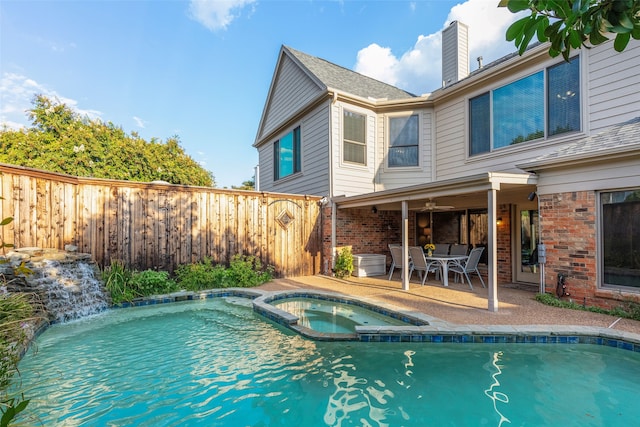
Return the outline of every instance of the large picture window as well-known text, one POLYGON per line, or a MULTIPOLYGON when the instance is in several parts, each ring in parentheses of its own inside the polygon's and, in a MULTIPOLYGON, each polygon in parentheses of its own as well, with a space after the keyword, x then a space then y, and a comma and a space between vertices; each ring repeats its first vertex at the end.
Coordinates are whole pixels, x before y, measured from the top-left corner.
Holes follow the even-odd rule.
POLYGON ((640 188, 625 191, 605 192, 600 194, 601 212, 601 248, 603 269, 603 285, 640 288, 640 188))
POLYGON ((559 134, 580 130, 579 58, 575 57, 569 62, 564 62, 473 98, 469 102, 469 155, 483 153, 528 141, 537 140, 559 134))
POLYGON ((278 180, 285 177, 301 171, 300 150, 300 127, 296 127, 295 129, 285 135, 279 140, 274 143, 274 180, 278 180))
POLYGON ((419 120, 418 114, 405 117, 389 117, 389 140, 388 163, 388 167, 403 167, 418 166, 419 140, 418 128, 419 120))
POLYGON ((345 110, 343 114, 343 136, 344 140, 343 149, 343 160, 346 162, 361 164, 366 166, 366 115, 356 113, 345 110))

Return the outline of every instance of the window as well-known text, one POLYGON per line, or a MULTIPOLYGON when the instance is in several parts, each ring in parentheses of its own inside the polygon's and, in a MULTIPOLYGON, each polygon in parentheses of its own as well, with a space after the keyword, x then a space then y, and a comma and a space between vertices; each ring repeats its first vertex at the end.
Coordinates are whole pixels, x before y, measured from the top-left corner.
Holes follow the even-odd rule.
POLYGON ((524 142, 569 132, 580 130, 579 60, 575 57, 569 62, 564 62, 473 98, 469 102, 470 155, 488 152, 524 142))
POLYGON ((399 167, 418 166, 418 146, 419 141, 418 128, 418 115, 413 115, 406 117, 389 117, 389 140, 388 167, 399 167))
POLYGON ((366 166, 366 117, 365 115, 352 112, 345 110, 343 114, 343 136, 344 140, 343 149, 343 160, 346 162, 361 164, 366 166))
POLYGON ((293 130, 274 143, 274 180, 278 180, 285 177, 301 171, 300 150, 300 127, 297 127, 293 130))
POLYGON ((549 79, 547 98, 548 96, 548 135, 550 136, 568 132, 580 130, 580 107, 579 84, 579 61, 575 58, 569 63, 564 62, 548 69, 548 81, 549 79))
POLYGON ((600 194, 601 212, 601 244, 603 280, 605 286, 609 285, 640 288, 640 188, 626 191, 605 192, 600 194))

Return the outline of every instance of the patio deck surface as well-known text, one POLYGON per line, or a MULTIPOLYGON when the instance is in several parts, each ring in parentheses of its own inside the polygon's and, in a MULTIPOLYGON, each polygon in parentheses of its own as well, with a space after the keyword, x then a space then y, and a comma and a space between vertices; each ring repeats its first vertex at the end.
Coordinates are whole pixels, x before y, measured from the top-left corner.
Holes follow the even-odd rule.
POLYGON ((640 322, 592 312, 547 306, 534 300, 539 288, 534 285, 510 284, 499 285, 497 294, 499 302, 498 312, 488 312, 487 289, 482 287, 477 277, 473 282, 474 290, 470 289, 468 285, 451 281, 446 289, 439 281, 427 281, 423 287, 414 277, 407 292, 403 290, 399 273, 395 273, 392 280, 387 280, 387 276, 367 277, 353 277, 342 279, 319 275, 277 279, 257 288, 267 291, 302 289, 321 290, 359 297, 404 309, 416 310, 425 314, 455 325, 525 325, 529 326, 543 325, 551 330, 557 329, 566 330, 568 326, 604 328, 625 333, 638 334, 636 340, 640 339, 640 322))

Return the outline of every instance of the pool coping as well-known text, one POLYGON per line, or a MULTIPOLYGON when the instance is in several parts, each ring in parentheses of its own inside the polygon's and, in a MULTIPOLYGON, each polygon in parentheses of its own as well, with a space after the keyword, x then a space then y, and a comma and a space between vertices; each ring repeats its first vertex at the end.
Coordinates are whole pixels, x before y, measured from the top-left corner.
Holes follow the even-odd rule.
POLYGON ((640 334, 617 330, 609 328, 574 325, 500 325, 454 324, 414 310, 406 310, 390 304, 364 297, 354 297, 341 293, 303 289, 279 291, 268 291, 246 288, 222 288, 194 292, 186 291, 137 299, 130 303, 116 305, 112 308, 138 307, 175 302, 207 299, 217 297, 235 296, 250 298, 255 312, 310 339, 332 341, 389 342, 454 343, 518 343, 557 344, 594 344, 640 352, 640 334), (403 326, 356 326, 355 334, 337 334, 317 332, 297 324, 297 316, 280 309, 269 303, 275 300, 301 296, 332 300, 349 304, 355 304, 368 308, 375 307, 374 311, 396 315, 417 322, 425 323, 403 326))

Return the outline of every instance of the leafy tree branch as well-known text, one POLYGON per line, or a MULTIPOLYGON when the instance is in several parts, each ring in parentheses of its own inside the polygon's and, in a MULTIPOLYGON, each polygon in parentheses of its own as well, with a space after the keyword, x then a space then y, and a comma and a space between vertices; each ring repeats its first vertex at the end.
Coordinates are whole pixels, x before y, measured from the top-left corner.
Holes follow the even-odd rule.
POLYGON ((572 49, 599 45, 615 36, 613 47, 618 52, 624 51, 631 38, 640 40, 640 0, 500 0, 499 7, 506 7, 514 13, 530 10, 531 14, 515 21, 506 31, 506 41, 513 41, 521 56, 535 36, 538 42, 550 42, 549 53, 553 58, 561 54, 568 61, 572 49))
POLYGON ((135 133, 128 135, 119 127, 110 122, 106 123, 81 117, 66 105, 52 100, 42 95, 35 95, 33 102, 33 108, 28 112, 32 127, 20 130, 0 129, 0 162, 79 176, 148 182, 159 180, 175 184, 207 186, 215 186, 214 176, 184 152, 176 135, 163 142, 154 138, 148 142, 135 133))

